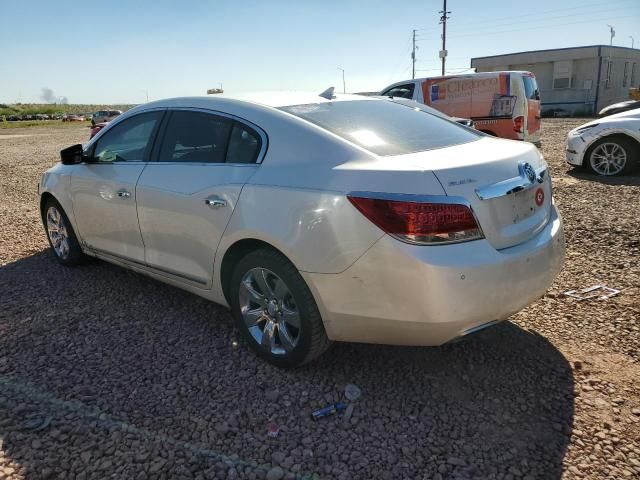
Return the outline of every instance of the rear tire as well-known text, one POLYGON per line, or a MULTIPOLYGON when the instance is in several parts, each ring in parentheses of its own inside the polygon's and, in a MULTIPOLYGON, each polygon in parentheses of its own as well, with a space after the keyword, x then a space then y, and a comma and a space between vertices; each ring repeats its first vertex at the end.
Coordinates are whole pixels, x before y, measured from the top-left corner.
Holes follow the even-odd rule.
POLYGON ((590 172, 600 176, 615 176, 627 174, 631 172, 637 164, 640 148, 635 142, 623 136, 609 136, 601 139, 597 141, 589 148, 584 157, 583 164, 590 172))
POLYGON ((265 248, 250 252, 238 262, 234 269, 230 283, 230 304, 236 324, 251 347, 260 357, 279 367, 294 367, 302 365, 318 357, 330 347, 331 343, 326 334, 320 313, 311 292, 298 271, 284 256, 273 250, 265 248))
POLYGON ((72 226, 66 214, 59 203, 53 198, 49 198, 45 203, 42 213, 42 218, 44 226, 51 249, 55 257, 61 265, 70 266, 76 265, 84 261, 86 257, 82 251, 72 226))

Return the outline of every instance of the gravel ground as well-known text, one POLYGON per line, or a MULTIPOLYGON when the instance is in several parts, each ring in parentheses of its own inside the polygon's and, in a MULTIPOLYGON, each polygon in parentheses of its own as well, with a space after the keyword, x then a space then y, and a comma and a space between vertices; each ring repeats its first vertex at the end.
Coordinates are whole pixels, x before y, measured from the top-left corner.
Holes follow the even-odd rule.
POLYGON ((509 320, 461 343, 437 348, 407 348, 339 343, 318 361, 295 371, 283 371, 258 360, 237 338, 227 311, 192 295, 96 260, 74 270, 59 266, 48 251, 38 214, 36 186, 40 173, 56 160, 58 149, 87 139, 86 127, 12 129, 0 132, 0 213, 4 226, 0 241, 0 478, 144 479, 149 478, 219 479, 232 478, 442 479, 451 478, 539 479, 576 478, 611 479, 640 478, 640 389, 639 384, 640 294, 640 176, 606 182, 569 168, 563 161, 564 134, 581 121, 557 119, 543 123, 543 152, 552 167, 555 197, 565 219, 568 248, 566 266, 548 295, 509 320), (344 399, 344 385, 355 382, 363 391, 350 419, 340 414, 314 423, 309 412, 327 403, 344 399), (620 295, 607 301, 578 302, 562 295, 563 291, 598 284, 624 289, 620 295), (269 421, 280 426, 277 438, 266 435, 269 421))

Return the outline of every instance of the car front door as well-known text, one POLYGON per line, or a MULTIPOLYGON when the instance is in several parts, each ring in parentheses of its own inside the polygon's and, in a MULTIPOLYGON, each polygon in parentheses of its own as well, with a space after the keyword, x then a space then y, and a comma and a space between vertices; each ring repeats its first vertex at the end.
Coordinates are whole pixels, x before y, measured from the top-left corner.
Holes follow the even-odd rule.
POLYGON ((145 260, 148 265, 200 288, 211 288, 214 258, 218 244, 239 198, 242 187, 258 167, 257 162, 266 147, 266 137, 255 128, 237 119, 218 113, 188 109, 171 111, 154 153, 155 162, 150 162, 141 175, 136 188, 138 214, 145 250, 145 260))
POLYGON ((97 253, 110 255, 140 263, 144 262, 144 249, 137 216, 135 187, 150 155, 154 137, 164 112, 159 110, 139 114, 122 121, 104 133, 88 151, 90 162, 75 166, 70 185, 74 213, 81 240, 84 245, 97 253))

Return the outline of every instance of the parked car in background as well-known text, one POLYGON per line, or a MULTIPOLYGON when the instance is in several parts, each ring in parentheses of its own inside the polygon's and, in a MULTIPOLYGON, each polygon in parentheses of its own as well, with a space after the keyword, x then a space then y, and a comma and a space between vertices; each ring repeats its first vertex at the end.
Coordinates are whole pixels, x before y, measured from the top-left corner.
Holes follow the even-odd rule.
POLYGON ((397 82, 383 89, 381 95, 411 99, 432 107, 450 116, 466 118, 473 120, 477 129, 494 136, 540 144, 540 95, 534 74, 526 71, 500 71, 416 79, 397 82))
POLYGON ((114 119, 118 116, 122 114, 122 111, 118 110, 103 110, 96 112, 92 115, 91 119, 91 123, 94 125, 98 123, 108 122, 114 119))
POLYGON ((239 330, 257 354, 279 366, 298 366, 322 354, 333 340, 408 345, 438 345, 492 326, 542 296, 563 265, 564 244, 561 218, 553 202, 549 168, 539 151, 530 144, 500 141, 437 116, 386 100, 355 95, 334 95, 331 88, 320 95, 302 94, 264 95, 242 100, 218 97, 168 99, 139 105, 111 122, 85 146, 75 145, 61 151, 62 163, 45 172, 39 185, 41 216, 54 255, 62 265, 74 265, 88 254, 148 275, 230 307, 239 330))
POLYGON ((598 115, 599 117, 603 117, 626 111, 635 109, 640 108, 640 100, 629 100, 613 104, 606 107, 601 110, 598 115))
POLYGON ((568 133, 566 145, 566 160, 570 164, 587 168, 598 175, 607 176, 613 176, 628 173, 637 168, 640 161, 640 108, 594 120, 572 130, 568 133))
POLYGON ((64 121, 73 122, 80 122, 85 121, 85 117, 81 115, 75 114, 68 114, 63 116, 62 120, 64 121))

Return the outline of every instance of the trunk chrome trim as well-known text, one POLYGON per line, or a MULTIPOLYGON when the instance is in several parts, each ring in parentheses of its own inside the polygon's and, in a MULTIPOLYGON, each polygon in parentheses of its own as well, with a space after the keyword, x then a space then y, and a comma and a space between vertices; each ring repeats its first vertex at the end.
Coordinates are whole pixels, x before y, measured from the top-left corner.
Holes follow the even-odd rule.
POLYGON ((531 181, 521 167, 520 170, 520 176, 509 179, 484 187, 476 189, 475 192, 480 200, 489 200, 512 194, 530 189, 539 184, 542 184, 547 173, 547 167, 545 166, 535 171, 535 178, 531 181))

